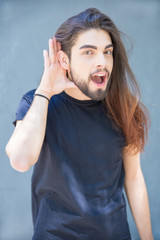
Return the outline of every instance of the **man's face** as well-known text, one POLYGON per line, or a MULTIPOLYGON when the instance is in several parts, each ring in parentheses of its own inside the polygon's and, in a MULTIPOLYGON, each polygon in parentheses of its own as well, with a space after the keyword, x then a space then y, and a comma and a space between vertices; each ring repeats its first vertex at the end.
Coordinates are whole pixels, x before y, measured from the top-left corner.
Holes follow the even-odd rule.
POLYGON ((113 45, 109 34, 103 30, 91 29, 80 34, 71 50, 70 68, 69 75, 69 79, 74 82, 76 86, 80 89, 83 94, 94 100, 101 100, 105 98, 107 88, 107 84, 112 71, 113 65, 113 45))

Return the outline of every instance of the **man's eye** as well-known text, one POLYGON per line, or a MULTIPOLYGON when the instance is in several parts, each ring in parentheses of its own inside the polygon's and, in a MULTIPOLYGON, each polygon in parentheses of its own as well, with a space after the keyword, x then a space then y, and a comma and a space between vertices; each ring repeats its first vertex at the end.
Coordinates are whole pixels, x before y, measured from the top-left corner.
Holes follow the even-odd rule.
POLYGON ((105 54, 110 55, 112 54, 112 51, 111 50, 107 50, 106 52, 105 50, 105 54))
POLYGON ((87 55, 91 55, 92 53, 92 51, 85 51, 84 54, 87 55))

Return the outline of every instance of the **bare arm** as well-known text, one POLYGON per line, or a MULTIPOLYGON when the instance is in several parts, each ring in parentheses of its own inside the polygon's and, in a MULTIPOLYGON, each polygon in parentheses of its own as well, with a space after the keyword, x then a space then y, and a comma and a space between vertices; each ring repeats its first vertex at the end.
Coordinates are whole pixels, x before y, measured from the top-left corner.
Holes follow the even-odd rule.
POLYGON ((19 121, 17 122, 15 130, 12 135, 7 145, 6 150, 7 153, 10 159, 11 166, 17 170, 20 171, 26 171, 34 164, 35 164, 39 156, 42 145, 44 139, 46 124, 48 101, 39 97, 40 98, 36 97, 35 98, 31 107, 25 117, 23 121, 19 121))
POLYGON ((153 240, 153 236, 152 233, 150 215, 149 204, 146 186, 145 183, 140 164, 140 155, 139 153, 135 155, 129 155, 124 149, 123 160, 125 171, 125 182, 124 184, 125 190, 129 204, 130 208, 138 230, 141 240, 153 240))
MULTIPOLYGON (((37 162, 42 146, 44 139, 45 134, 47 117, 48 107, 48 100, 42 97, 36 96, 29 110, 23 120, 17 122, 15 130, 12 135, 6 147, 6 152, 10 160, 12 167, 19 171, 27 171, 31 166, 37 162)), ((62 92, 66 88, 75 87, 74 83, 70 82, 66 77, 66 71, 61 65, 59 61, 57 56, 60 49, 60 44, 56 42, 55 38, 49 40, 49 55, 47 51, 43 52, 44 58, 44 72, 39 86, 35 92, 45 96, 49 99, 55 94, 62 92)))

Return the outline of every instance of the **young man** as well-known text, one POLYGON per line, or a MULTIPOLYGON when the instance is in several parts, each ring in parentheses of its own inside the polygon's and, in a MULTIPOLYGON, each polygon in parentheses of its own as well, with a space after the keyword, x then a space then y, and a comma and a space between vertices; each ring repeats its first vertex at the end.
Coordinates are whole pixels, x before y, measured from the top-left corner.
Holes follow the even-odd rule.
POLYGON ((69 19, 61 25, 53 38, 49 40, 49 53, 44 50, 44 72, 40 84, 37 89, 31 91, 24 95, 17 110, 15 122, 16 128, 6 148, 12 167, 21 172, 26 171, 35 163, 32 180, 32 205, 34 229, 33 240, 63 240, 110 240, 131 239, 126 213, 126 205, 123 193, 124 186, 131 210, 141 239, 146 240, 153 239, 151 227, 149 207, 146 188, 140 164, 140 153, 144 147, 147 134, 147 116, 142 108, 146 109, 138 98, 138 87, 128 63, 125 50, 118 31, 112 20, 96 9, 91 8, 69 19), (132 85, 132 91, 128 87, 132 85))

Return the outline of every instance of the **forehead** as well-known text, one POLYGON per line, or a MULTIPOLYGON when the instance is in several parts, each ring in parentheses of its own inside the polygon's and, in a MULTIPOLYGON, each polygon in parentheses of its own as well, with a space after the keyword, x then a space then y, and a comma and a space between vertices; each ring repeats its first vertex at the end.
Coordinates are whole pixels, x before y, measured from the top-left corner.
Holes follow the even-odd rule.
POLYGON ((87 30, 79 34, 74 45, 76 47, 80 47, 82 45, 86 44, 97 46, 97 47, 100 46, 102 47, 107 45, 108 44, 112 43, 111 37, 110 37, 109 33, 103 30, 99 29, 91 29, 87 30))

